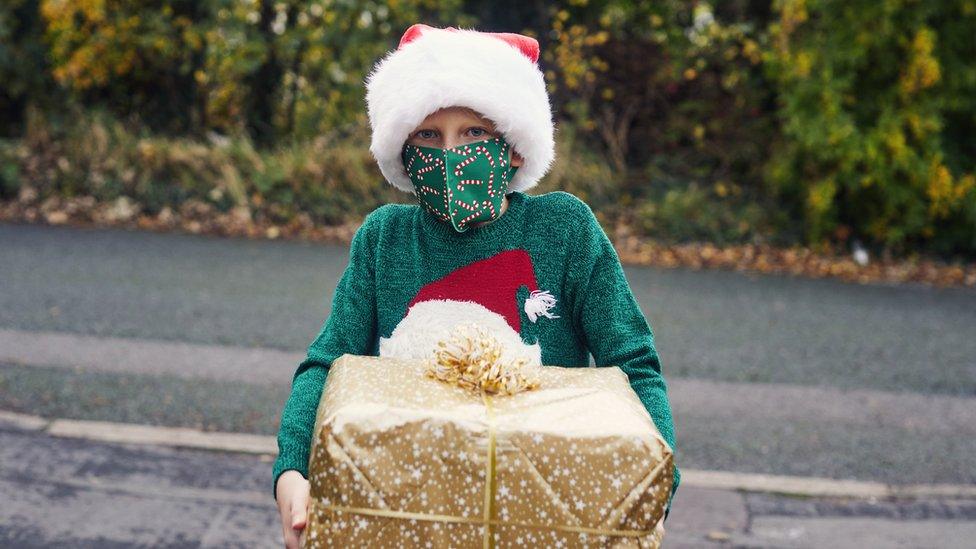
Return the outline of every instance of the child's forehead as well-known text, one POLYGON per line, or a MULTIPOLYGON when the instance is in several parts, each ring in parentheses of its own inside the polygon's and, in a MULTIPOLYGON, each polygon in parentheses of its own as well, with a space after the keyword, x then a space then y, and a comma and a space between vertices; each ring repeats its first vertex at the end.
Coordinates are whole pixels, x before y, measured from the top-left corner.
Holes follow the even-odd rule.
POLYGON ((492 121, 480 113, 468 107, 456 106, 452 106, 439 109, 428 115, 423 122, 430 123, 456 121, 468 121, 477 122, 494 126, 492 121))

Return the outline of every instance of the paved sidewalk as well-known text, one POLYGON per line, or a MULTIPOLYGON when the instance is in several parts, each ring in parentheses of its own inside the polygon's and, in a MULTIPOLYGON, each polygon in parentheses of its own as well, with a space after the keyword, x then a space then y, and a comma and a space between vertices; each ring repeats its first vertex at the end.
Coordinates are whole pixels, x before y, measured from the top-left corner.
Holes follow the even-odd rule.
POLYGON ((0 420, 0 502, 0 546, 21 548, 40 547, 158 547, 162 546, 199 547, 282 547, 280 529, 270 486, 271 457, 133 444, 116 444, 58 437, 16 423, 0 420))
POLYGON ((684 487, 679 503, 677 494, 668 521, 665 548, 731 547, 781 548, 851 548, 855 549, 936 547, 943 548, 970 548, 976 536, 976 500, 954 500, 920 499, 893 501, 840 498, 797 498, 693 487, 684 487))
MULTIPOLYGON (((14 547, 170 545, 209 547, 281 547, 277 510, 269 488, 272 455, 175 448, 158 444, 111 443, 51 435, 43 430, 44 422, 23 421, 8 414, 0 416, 0 460, 5 464, 0 476, 0 542, 14 547)), ((976 533, 976 498, 905 498, 898 500, 851 498, 799 498, 686 485, 679 491, 667 524, 667 548, 729 547, 850 547, 860 549, 879 547, 970 547, 976 533)))

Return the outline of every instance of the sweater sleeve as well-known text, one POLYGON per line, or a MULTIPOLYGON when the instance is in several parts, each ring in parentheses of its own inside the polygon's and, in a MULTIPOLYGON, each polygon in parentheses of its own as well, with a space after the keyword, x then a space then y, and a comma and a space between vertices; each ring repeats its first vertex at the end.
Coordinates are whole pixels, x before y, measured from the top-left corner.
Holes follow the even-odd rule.
POLYGON ((614 247, 588 205, 580 201, 578 207, 584 219, 580 220, 581 233, 574 241, 576 247, 571 266, 572 278, 574 282, 573 316, 575 329, 584 338, 597 366, 617 365, 626 373, 632 387, 651 416, 659 432, 675 453, 674 480, 666 509, 665 520, 670 512, 671 502, 680 482, 671 409, 652 330, 632 292, 614 247))
POLYGON ((334 360, 345 353, 364 355, 370 353, 376 333, 376 312, 374 254, 376 240, 372 226, 376 215, 374 210, 359 228, 352 239, 348 264, 339 280, 333 296, 331 312, 320 332, 308 348, 306 357, 299 365, 293 377, 291 393, 283 409, 277 440, 279 452, 273 467, 273 496, 277 499, 276 488, 278 479, 283 472, 292 469, 297 470, 308 479, 308 466, 316 412, 327 377, 328 370, 334 360))

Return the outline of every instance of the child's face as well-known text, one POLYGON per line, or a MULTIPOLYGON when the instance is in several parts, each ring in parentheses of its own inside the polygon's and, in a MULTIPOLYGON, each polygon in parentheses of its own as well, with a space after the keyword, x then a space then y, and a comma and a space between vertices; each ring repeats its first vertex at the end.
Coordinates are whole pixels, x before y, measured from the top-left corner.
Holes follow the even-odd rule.
MULTIPOLYGON (((440 148, 450 148, 499 136, 492 122, 471 109, 464 107, 447 107, 439 110, 427 116, 423 122, 414 129, 407 141, 410 145, 440 148)), ((512 149, 510 161, 511 166, 517 167, 522 165, 523 159, 512 149)))

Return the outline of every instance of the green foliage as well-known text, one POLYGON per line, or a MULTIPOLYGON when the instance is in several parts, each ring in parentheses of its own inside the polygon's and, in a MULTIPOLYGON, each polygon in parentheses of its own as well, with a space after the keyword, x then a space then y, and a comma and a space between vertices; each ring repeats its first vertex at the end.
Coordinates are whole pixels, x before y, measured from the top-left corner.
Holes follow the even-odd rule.
POLYGON ((839 231, 850 232, 902 252, 913 247, 929 247, 942 252, 976 251, 976 157, 974 153, 976 70, 976 2, 969 0, 934 2, 850 0, 784 0, 776 3, 779 19, 771 27, 772 46, 766 53, 769 71, 778 84, 779 114, 785 139, 778 143, 767 167, 778 201, 805 222, 807 240, 816 243, 839 231))
POLYGON ((17 193, 21 186, 20 175, 20 164, 17 159, 16 154, 16 147, 10 143, 5 141, 0 141, 0 199, 11 199, 16 197, 17 193))
POLYGON ((213 3, 182 0, 144 2, 132 0, 41 0, 40 13, 46 26, 44 34, 53 78, 83 104, 105 106, 121 114, 138 113, 141 119, 155 129, 175 133, 189 132, 199 127, 205 115, 199 100, 202 93, 194 76, 204 68, 207 45, 203 36, 212 18, 213 3))
POLYGON ((549 80, 553 95, 567 119, 576 122, 591 145, 602 152, 616 173, 616 187, 625 215, 654 236, 683 240, 702 238, 735 241, 763 238, 758 228, 766 224, 761 214, 767 205, 760 161, 777 133, 772 119, 764 112, 772 94, 761 68, 766 12, 726 1, 719 12, 708 3, 672 1, 635 3, 615 0, 576 1, 552 12, 554 43, 548 48, 549 80), (716 194, 702 189, 721 189, 716 194))
POLYGON ((768 212, 754 202, 742 199, 743 188, 726 182, 719 182, 707 188, 695 183, 656 190, 653 195, 634 204, 637 229, 644 234, 653 236, 660 240, 672 242, 706 241, 721 245, 737 244, 757 235, 766 235, 771 232, 768 212))
POLYGON ((28 132, 17 149, 8 151, 9 145, 0 146, 0 175, 5 183, 10 164, 17 166, 16 187, 4 192, 13 197, 20 186, 30 185, 42 200, 50 196, 90 196, 107 203, 124 196, 141 205, 146 213, 155 214, 166 208, 177 210, 191 202, 204 204, 223 212, 238 206, 247 208, 253 215, 284 224, 299 215, 308 215, 315 223, 335 225, 359 220, 382 203, 402 200, 402 193, 385 183, 369 153, 364 130, 340 140, 323 137, 297 145, 265 150, 255 149, 247 137, 207 143, 190 139, 136 135, 106 111, 79 111, 65 124, 50 123, 39 113, 32 114, 28 132))
POLYGON ((409 0, 393 2, 356 1, 184 0, 90 0, 84 1, 42 0, 40 9, 47 27, 46 34, 56 82, 75 93, 75 99, 88 106, 103 105, 120 115, 135 114, 154 129, 199 134, 209 128, 233 135, 246 131, 262 148, 283 139, 305 139, 336 128, 357 126, 363 117, 362 80, 375 59, 395 45, 395 39, 405 26, 431 13, 453 21, 459 1, 409 0))
POLYGON ((11 137, 22 133, 27 101, 43 102, 49 105, 57 104, 57 93, 50 91, 54 88, 46 63, 46 49, 42 41, 43 23, 39 13, 37 0, 6 0, 0 4, 0 136, 11 137))
POLYGON ((557 190, 561 190, 571 193, 583 200, 595 211, 611 216, 615 216, 621 203, 621 184, 622 174, 617 173, 606 161, 604 157, 591 149, 573 123, 566 122, 561 125, 557 134, 557 160, 549 173, 532 192, 541 193, 557 190))
POLYGON ((557 163, 537 190, 565 189, 585 199, 604 220, 621 219, 646 234, 673 240, 759 241, 843 244, 850 236, 898 253, 976 254, 976 0, 730 0, 726 1, 532 0, 503 5, 485 0, 150 0, 13 0, 0 4, 0 135, 24 137, 0 147, 0 197, 7 199, 24 183, 53 194, 135 198, 151 211, 200 199, 221 210, 242 204, 281 221, 304 214, 322 223, 341 223, 384 201, 405 199, 383 183, 369 154, 362 81, 376 60, 395 45, 403 29, 415 22, 527 33, 538 38, 559 129, 557 163))

